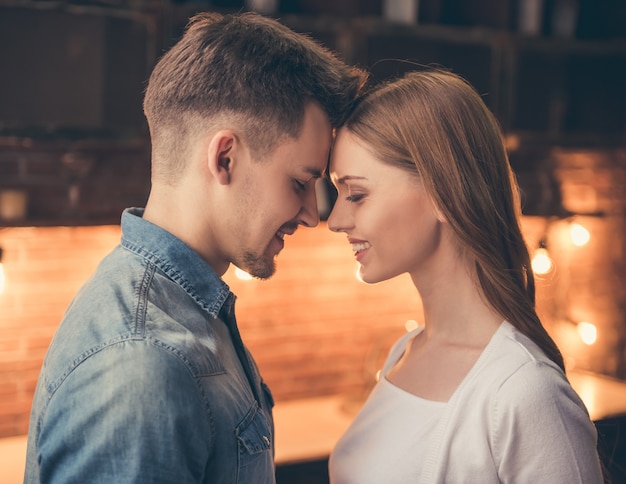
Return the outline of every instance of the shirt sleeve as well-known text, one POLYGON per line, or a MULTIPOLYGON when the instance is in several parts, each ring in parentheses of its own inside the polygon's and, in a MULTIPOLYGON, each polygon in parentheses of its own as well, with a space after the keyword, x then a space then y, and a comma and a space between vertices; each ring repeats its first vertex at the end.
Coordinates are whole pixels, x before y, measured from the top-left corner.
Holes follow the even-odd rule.
POLYGON ((45 483, 175 483, 190 483, 201 482, 211 449, 212 435, 207 409, 193 376, 181 359, 168 349, 156 346, 145 341, 126 341, 101 349, 85 359, 68 375, 51 396, 39 433, 40 482, 45 483))
POLYGON ((500 387, 494 400, 492 444, 501 483, 600 484, 604 482, 597 450, 597 433, 583 403, 561 372, 545 363, 534 361, 524 365, 517 371, 500 387))

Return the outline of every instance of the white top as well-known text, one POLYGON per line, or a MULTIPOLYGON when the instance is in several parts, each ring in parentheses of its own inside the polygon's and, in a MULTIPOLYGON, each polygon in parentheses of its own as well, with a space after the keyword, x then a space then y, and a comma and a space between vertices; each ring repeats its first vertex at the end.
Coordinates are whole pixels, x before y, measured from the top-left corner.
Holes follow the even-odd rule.
POLYGON ((603 482, 596 446, 597 434, 583 403, 569 384, 562 371, 530 340, 505 321, 494 335, 471 370, 447 402, 429 401, 408 393, 389 382, 385 376, 402 355, 409 341, 424 328, 419 328, 401 338, 391 350, 382 370, 380 379, 362 408, 331 454, 329 465, 331 484, 481 483, 592 484, 603 482))

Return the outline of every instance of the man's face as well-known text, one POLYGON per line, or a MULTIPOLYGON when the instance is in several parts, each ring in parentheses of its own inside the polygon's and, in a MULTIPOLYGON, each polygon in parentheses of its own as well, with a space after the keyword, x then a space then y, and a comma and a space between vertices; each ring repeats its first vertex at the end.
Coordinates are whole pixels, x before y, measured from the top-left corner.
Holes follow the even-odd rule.
POLYGON ((249 159, 238 190, 238 195, 231 220, 232 244, 230 251, 230 262, 254 276, 262 279, 269 278, 275 271, 275 258, 284 246, 284 236, 293 234, 299 225, 314 227, 319 223, 315 185, 326 168, 331 140, 331 126, 326 115, 317 104, 311 103, 306 108, 303 127, 298 139, 288 139, 282 143, 262 161, 249 159))

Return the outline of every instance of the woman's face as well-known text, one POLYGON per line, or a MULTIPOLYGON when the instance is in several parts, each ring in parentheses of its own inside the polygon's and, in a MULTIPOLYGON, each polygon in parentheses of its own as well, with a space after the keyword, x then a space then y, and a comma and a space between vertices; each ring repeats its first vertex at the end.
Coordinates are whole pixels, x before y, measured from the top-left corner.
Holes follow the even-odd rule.
POLYGON ((378 159, 366 148, 364 143, 346 128, 341 128, 331 155, 330 172, 332 181, 338 191, 338 197, 328 221, 329 228, 333 231, 346 233, 360 267, 360 276, 364 282, 377 283, 407 272, 414 276, 418 274, 425 276, 434 266, 442 235, 442 224, 426 191, 418 177, 401 168, 384 163, 378 159))

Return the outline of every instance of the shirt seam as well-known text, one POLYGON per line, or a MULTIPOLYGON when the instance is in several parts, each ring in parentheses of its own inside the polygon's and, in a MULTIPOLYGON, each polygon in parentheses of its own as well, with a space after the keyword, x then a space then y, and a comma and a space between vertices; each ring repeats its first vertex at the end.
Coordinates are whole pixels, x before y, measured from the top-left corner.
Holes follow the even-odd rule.
POLYGON ((220 310, 231 292, 228 287, 220 287, 212 302, 207 301, 199 295, 194 286, 187 278, 168 261, 165 260, 150 250, 131 241, 124 234, 121 239, 121 247, 143 258, 147 263, 152 265, 185 290, 195 302, 210 314, 213 318, 217 318, 220 310))

